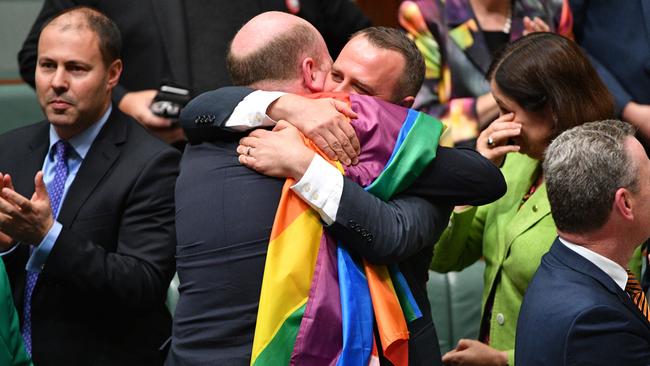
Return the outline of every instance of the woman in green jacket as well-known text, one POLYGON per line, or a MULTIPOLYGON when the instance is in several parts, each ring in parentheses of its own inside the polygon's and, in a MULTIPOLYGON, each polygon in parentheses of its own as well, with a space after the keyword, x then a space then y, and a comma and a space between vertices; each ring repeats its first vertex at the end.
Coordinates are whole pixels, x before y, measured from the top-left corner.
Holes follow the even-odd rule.
POLYGON ((486 264, 484 276, 483 308, 479 341, 461 340, 456 348, 442 357, 445 363, 455 365, 514 365, 514 347, 516 324, 523 295, 544 254, 548 251, 557 234, 550 212, 541 164, 544 151, 553 138, 565 130, 585 122, 613 118, 614 106, 611 96, 578 46, 571 40, 549 33, 534 33, 509 44, 493 63, 488 74, 492 92, 499 106, 500 116, 481 133, 477 141, 477 151, 502 167, 508 189, 502 198, 487 206, 457 208, 452 216, 450 225, 436 245, 431 269, 441 272, 459 271, 483 257, 486 264))
POLYGON ((0 365, 7 366, 20 366, 32 364, 28 356, 25 351, 19 327, 19 323, 17 313, 14 307, 13 299, 10 286, 3 262, 0 258, 0 365))

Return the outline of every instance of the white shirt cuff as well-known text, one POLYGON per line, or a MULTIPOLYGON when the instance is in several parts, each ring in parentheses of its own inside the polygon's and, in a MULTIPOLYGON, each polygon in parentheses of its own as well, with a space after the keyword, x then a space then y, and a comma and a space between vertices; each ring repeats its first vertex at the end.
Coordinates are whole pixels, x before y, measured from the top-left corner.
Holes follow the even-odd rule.
POLYGON ((257 90, 247 95, 237 106, 231 115, 226 121, 224 126, 235 131, 246 131, 253 128, 273 126, 277 123, 267 115, 266 112, 270 104, 287 93, 281 92, 274 92, 257 90))
POLYGON ((11 253, 18 247, 19 243, 15 243, 8 249, 4 251, 0 252, 0 257, 7 255, 11 253))
POLYGON ((331 225, 335 221, 342 194, 344 181, 342 175, 337 168, 331 165, 320 156, 316 154, 303 176, 303 178, 290 188, 314 209, 318 212, 322 219, 327 225, 331 225))
POLYGON ((57 221, 55 221, 45 237, 33 251, 26 265, 26 271, 41 272, 61 232, 63 226, 57 221))

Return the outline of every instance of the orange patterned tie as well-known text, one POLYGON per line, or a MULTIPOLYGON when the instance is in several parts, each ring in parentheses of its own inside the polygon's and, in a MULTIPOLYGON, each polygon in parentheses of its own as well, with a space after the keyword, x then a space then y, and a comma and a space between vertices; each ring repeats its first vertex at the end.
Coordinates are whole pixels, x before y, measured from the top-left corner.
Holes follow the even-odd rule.
POLYGON ((641 287, 634 274, 629 270, 627 270, 628 275, 628 279, 625 290, 628 293, 632 300, 644 317, 650 321, 650 314, 646 297, 641 287))

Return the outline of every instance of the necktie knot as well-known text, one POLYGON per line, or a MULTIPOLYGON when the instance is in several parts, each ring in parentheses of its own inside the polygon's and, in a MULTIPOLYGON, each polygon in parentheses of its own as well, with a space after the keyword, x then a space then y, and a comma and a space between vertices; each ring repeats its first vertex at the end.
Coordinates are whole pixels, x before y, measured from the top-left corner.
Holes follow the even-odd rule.
POLYGON ((56 162, 60 162, 59 161, 68 163, 67 162, 68 156, 71 148, 70 144, 66 141, 62 140, 59 140, 59 141, 55 143, 54 148, 55 148, 55 152, 56 162))

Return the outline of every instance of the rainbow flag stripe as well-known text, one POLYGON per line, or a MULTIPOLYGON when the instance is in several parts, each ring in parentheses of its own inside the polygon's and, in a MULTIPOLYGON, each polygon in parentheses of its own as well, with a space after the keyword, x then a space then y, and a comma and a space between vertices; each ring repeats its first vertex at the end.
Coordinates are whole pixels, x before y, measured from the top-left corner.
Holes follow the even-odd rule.
MULTIPOLYGON (((407 322, 419 318, 421 313, 406 282, 396 266, 377 266, 355 257, 342 243, 338 243, 324 231, 318 214, 289 189, 295 182, 288 178, 283 189, 268 248, 251 360, 251 365, 378 365, 377 346, 381 345, 384 356, 397 366, 408 366, 408 335, 407 322), (373 323, 378 325, 379 344, 373 334, 373 323)), ((431 116, 364 96, 337 94, 320 94, 312 97, 334 97, 349 104, 360 117, 352 122, 362 147, 358 165, 344 168, 333 162, 349 178, 365 187, 369 192, 385 200, 407 188, 434 158, 443 125, 431 116)), ((308 146, 320 153, 310 141, 306 140, 308 146)))

